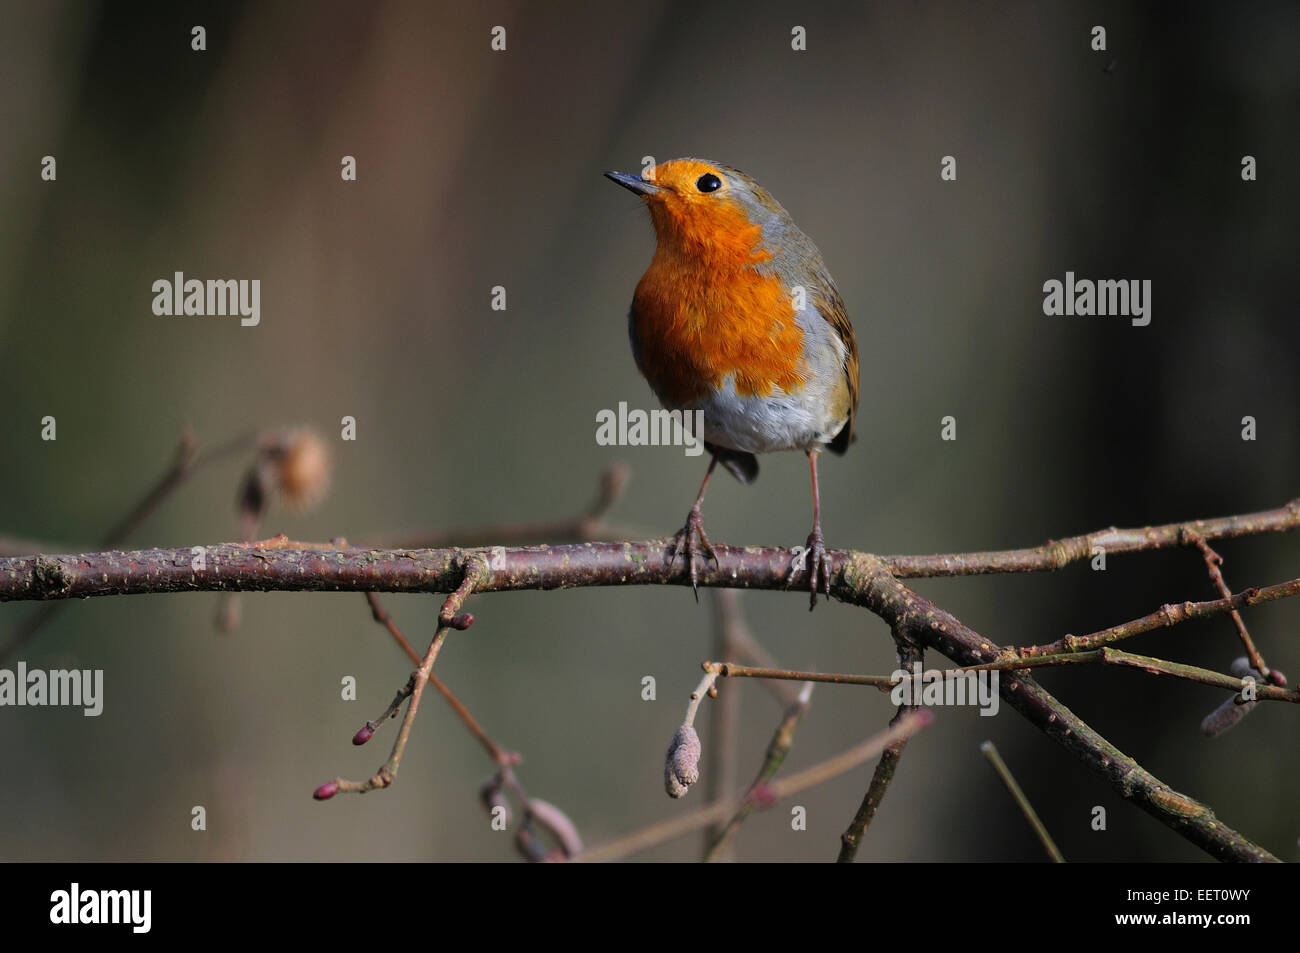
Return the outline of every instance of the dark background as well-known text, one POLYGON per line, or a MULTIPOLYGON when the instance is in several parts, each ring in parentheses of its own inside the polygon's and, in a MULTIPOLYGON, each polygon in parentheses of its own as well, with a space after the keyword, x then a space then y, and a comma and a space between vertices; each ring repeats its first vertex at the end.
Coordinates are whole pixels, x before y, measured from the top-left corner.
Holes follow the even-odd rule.
MULTIPOLYGON (((866 429, 848 457, 823 460, 822 493, 828 545, 889 553, 1011 548, 1098 529, 1270 509, 1300 494, 1300 384, 1295 373, 1300 7, 1287 3, 1139 5, 1114 3, 119 4, 0 3, 0 530, 65 552, 89 549, 165 466, 186 423, 209 445, 254 428, 311 424, 329 439, 335 462, 331 496, 311 512, 275 508, 264 530, 317 540, 571 515, 587 504, 602 466, 626 459, 634 477, 613 518, 650 537, 679 527, 704 466, 674 450, 596 446, 597 410, 653 404, 627 347, 625 309, 654 244, 641 203, 599 176, 602 169, 639 170, 643 157, 704 156, 745 169, 772 191, 820 246, 856 324, 866 429), (261 278, 262 322, 153 316, 151 282, 179 270, 191 277, 261 278), (1042 283, 1066 274, 1153 281, 1153 321, 1042 315, 1042 283), (358 157, 359 181, 339 181, 340 156, 358 157), (359 440, 337 440, 342 415, 358 418, 359 440), (508 288, 508 311, 489 310, 491 286, 508 288), (958 441, 939 441, 943 416, 958 417, 958 441), (508 52, 488 49, 495 24, 507 26, 508 52), (1107 27, 1108 52, 1090 50, 1092 25, 1107 27), (958 158, 957 182, 939 180, 942 156, 958 158), (57 183, 38 177, 45 154, 58 157, 57 183), (192 25, 207 27, 208 51, 190 50, 192 25), (1244 154, 1257 157, 1259 181, 1240 180, 1244 154), (808 51, 790 51, 794 24, 807 27, 808 51), (58 418, 58 441, 39 439, 44 415, 58 418), (1258 420, 1258 440, 1240 439, 1244 415, 1258 420)), ((98 720, 71 710, 0 709, 0 855, 7 859, 510 859, 509 836, 489 831, 474 792, 491 765, 441 702, 426 703, 393 790, 317 805, 309 792, 333 775, 366 777, 386 754, 393 728, 359 751, 347 739, 388 701, 410 670, 355 595, 248 595, 237 633, 214 633, 215 594, 87 601, 69 606, 23 655, 29 666, 104 668, 107 700, 98 720), (358 703, 338 700, 343 675, 359 679, 358 703), (189 830, 194 804, 208 808, 208 831, 189 830)), ((449 644, 437 668, 500 743, 525 754, 519 775, 532 793, 563 806, 592 844, 704 802, 662 795, 662 754, 711 649, 711 605, 678 588, 491 595, 474 601, 478 625, 449 644), (645 674, 658 678, 658 702, 639 699, 645 674)), ((1005 707, 994 720, 950 709, 911 747, 859 857, 872 860, 1039 860, 1042 852, 976 747, 992 737, 1070 860, 1198 860, 1205 855, 1134 807, 1005 707), (1107 832, 1089 829, 1093 805, 1109 809, 1107 832)), ((1228 736, 1206 741, 1197 727, 1223 691, 1083 666, 1041 680, 1120 749, 1283 859, 1297 859, 1295 710, 1267 703, 1228 736)), ((1176 601, 1214 597, 1198 554, 1112 556, 1108 571, 925 582, 916 587, 992 640, 1021 645, 1099 629, 1176 601)), ((742 599, 755 634, 787 666, 885 674, 894 667, 887 627, 867 613, 834 603, 810 615, 799 595, 757 592, 742 599)), ((768 457, 755 487, 717 480, 704 512, 715 541, 796 545, 809 531, 807 472, 801 456, 768 457)), ((868 780, 868 766, 802 795, 810 829, 791 832, 786 805, 746 824, 738 850, 743 860, 829 860, 868 780)), ((205 471, 128 541, 133 547, 193 545, 238 537, 233 501, 241 466, 205 471)), ((874 690, 820 685, 786 767, 810 766, 884 725, 891 708, 874 690)), ((1239 646, 1223 618, 1144 636, 1125 647, 1225 671, 1239 646)), ((1233 589, 1296 577, 1299 538, 1275 535, 1221 544, 1233 589)), ((1268 662, 1300 675, 1295 605, 1253 608, 1246 618, 1268 662)), ((756 684, 726 684, 742 694, 741 778, 755 770, 780 711, 756 684)), ((415 642, 431 632, 434 599, 391 596, 386 603, 415 642)), ((694 859, 699 839, 686 837, 640 857, 694 859)), ((0 628, 10 632, 33 606, 0 606, 0 628)))

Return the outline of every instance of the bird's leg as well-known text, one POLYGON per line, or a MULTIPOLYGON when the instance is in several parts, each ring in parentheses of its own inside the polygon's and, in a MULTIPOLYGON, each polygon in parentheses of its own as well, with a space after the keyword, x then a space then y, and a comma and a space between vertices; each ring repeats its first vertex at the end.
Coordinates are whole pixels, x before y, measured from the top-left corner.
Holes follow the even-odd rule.
POLYGON ((707 469, 695 501, 689 512, 685 527, 674 536, 676 542, 670 558, 670 566, 684 551, 687 558, 689 577, 698 603, 697 571, 695 561, 695 555, 703 553, 717 563, 717 556, 704 531, 701 507, 709 481, 717 463, 717 457, 713 456, 707 469), (695 546, 697 537, 700 545, 695 546))
POLYGON ((816 607, 819 584, 819 576, 824 582, 823 592, 830 597, 830 568, 826 559, 826 551, 821 529, 817 461, 819 451, 808 451, 810 464, 813 506, 813 529, 806 542, 806 557, 809 571, 810 603, 810 611, 816 607))

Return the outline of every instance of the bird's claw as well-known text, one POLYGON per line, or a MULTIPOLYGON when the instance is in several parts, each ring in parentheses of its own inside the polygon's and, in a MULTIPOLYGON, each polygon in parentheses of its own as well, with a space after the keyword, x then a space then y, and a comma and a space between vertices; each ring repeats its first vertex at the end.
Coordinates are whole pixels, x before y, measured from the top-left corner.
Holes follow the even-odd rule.
POLYGON ((823 538, 820 530, 815 528, 808 538, 806 544, 806 556, 809 575, 810 603, 810 612, 816 607, 819 588, 819 577, 823 583, 821 590, 829 599, 830 595, 830 566, 828 562, 823 538))
POLYGON ((701 512, 696 508, 691 509, 685 526, 674 536, 675 544, 669 560, 670 566, 681 554, 686 553, 688 572, 697 603, 698 603, 698 576, 695 557, 702 554, 717 564, 718 558, 704 530, 701 512))

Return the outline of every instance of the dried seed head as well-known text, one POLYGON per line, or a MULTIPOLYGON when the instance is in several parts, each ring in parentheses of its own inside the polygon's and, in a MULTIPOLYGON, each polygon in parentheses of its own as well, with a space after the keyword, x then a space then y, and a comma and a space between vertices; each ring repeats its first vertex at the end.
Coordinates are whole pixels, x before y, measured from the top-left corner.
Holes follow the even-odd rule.
POLYGON ((320 502, 328 491, 331 466, 327 445, 313 430, 301 429, 284 432, 265 451, 273 464, 276 484, 288 504, 300 508, 310 508, 320 502))

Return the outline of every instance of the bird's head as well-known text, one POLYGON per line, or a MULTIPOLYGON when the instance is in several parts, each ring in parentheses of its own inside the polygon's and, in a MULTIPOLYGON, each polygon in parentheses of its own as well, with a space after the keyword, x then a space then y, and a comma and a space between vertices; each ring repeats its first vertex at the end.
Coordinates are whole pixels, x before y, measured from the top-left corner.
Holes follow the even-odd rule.
POLYGON ((661 252, 721 263, 752 264, 772 257, 783 230, 794 227, 783 207, 764 189, 745 173, 720 163, 694 158, 680 158, 659 163, 642 175, 605 171, 605 176, 642 197, 650 212, 661 252))

